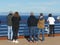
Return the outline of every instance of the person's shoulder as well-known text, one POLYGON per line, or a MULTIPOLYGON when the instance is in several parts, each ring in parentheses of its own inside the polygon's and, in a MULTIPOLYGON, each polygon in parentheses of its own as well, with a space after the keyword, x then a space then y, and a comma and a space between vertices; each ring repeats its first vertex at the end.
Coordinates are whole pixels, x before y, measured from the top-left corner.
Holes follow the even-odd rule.
POLYGON ((55 18, 53 16, 49 18, 55 18))
POLYGON ((21 18, 21 16, 18 17, 21 18))
POLYGON ((11 16, 9 14, 6 16, 11 16))
POLYGON ((12 18, 15 18, 13 15, 12 18))
POLYGON ((54 18, 53 16, 52 18, 54 18))
POLYGON ((27 18, 30 19, 32 17, 30 16, 27 18))
POLYGON ((50 17, 47 18, 50 19, 50 17))

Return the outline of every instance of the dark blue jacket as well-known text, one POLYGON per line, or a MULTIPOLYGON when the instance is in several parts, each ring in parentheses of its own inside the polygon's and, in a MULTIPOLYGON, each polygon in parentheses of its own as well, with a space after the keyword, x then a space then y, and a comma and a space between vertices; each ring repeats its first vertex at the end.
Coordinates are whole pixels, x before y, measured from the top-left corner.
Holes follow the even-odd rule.
POLYGON ((28 27, 35 26, 37 26, 37 23, 38 21, 35 16, 30 16, 27 21, 28 27))

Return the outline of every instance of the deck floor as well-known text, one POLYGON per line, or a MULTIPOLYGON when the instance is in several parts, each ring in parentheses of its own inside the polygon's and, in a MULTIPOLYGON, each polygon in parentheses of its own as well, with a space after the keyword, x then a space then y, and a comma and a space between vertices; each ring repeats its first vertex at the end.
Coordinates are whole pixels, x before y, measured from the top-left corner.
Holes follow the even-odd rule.
POLYGON ((29 43, 25 38, 19 39, 18 38, 19 43, 18 44, 11 42, 13 41, 5 40, 0 40, 0 45, 60 45, 60 36, 57 36, 53 37, 45 37, 45 41, 42 41, 44 42, 39 41, 35 43, 31 42, 33 43, 29 43))

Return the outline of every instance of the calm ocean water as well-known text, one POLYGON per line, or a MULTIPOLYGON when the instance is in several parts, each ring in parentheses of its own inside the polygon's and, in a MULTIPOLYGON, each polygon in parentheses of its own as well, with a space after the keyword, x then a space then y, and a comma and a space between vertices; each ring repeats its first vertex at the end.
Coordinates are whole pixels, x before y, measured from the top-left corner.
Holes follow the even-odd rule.
MULTIPOLYGON (((7 16, 0 15, 0 21, 5 24, 7 23, 7 16)), ((24 23, 22 22, 26 23, 29 16, 21 16, 21 22, 24 23)), ((44 17, 47 21, 48 16, 44 16, 44 17)), ((57 23, 57 16, 53 16, 56 20, 57 23)), ((37 18, 38 18, 38 16, 34 16, 37 18)))
MULTIPOLYGON (((21 26, 19 29, 19 35, 27 35, 25 36, 29 35, 29 33, 27 25, 27 20, 29 16, 21 16, 21 23, 23 23, 19 25, 21 26), (23 28, 24 27, 26 28, 23 28)), ((7 36, 7 24, 6 26, 7 22, 7 16, 0 15, 0 20, 2 23, 0 28, 2 28, 0 31, 0 36, 7 36), (5 29, 4 30, 4 28, 5 28, 5 29)), ((55 33, 60 33, 60 22, 57 21, 57 14, 56 16, 52 16, 55 18, 56 21, 55 24, 56 22, 55 27, 55 33)), ((47 20, 48 16, 44 16, 45 19, 47 20)), ((34 17, 38 18, 38 16, 36 16, 34 17)), ((46 22, 47 25, 49 23, 46 22)), ((47 27, 48 25, 45 26, 47 27)))

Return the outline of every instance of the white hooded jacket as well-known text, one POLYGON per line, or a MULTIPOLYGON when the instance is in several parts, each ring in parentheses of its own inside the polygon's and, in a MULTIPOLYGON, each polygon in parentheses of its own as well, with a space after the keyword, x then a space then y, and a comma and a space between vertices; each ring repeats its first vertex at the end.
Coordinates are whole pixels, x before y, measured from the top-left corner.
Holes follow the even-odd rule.
POLYGON ((55 23, 55 19, 52 17, 50 17, 46 20, 48 21, 50 25, 54 25, 55 23))

